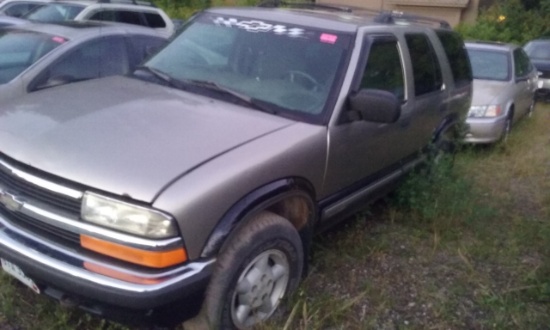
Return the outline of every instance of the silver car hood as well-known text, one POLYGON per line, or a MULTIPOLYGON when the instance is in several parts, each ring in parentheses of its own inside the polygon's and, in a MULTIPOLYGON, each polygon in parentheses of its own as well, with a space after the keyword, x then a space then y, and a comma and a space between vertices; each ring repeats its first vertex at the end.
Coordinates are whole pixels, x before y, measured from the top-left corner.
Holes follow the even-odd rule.
POLYGON ((473 92, 472 105, 490 105, 496 103, 496 98, 500 95, 504 94, 506 89, 511 83, 507 81, 502 81, 484 80, 474 79, 473 84, 473 92))
POLYGON ((208 98, 125 77, 112 77, 68 85, 41 92, 36 92, 15 102, 2 106, 0 110, 0 152, 23 163, 66 179, 115 194, 128 195, 138 200, 152 202, 160 191, 178 177, 223 153, 264 135, 291 125, 293 121, 208 98))

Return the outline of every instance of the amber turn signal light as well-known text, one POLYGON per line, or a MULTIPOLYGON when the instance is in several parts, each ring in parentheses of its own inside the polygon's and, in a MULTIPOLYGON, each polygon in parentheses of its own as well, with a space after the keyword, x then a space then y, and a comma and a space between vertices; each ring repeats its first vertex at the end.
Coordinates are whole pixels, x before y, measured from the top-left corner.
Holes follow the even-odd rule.
POLYGON ((82 247, 111 257, 144 266, 156 268, 163 268, 185 262, 187 259, 186 251, 182 248, 166 251, 150 251, 138 249, 92 237, 85 235, 80 235, 80 242, 82 247))

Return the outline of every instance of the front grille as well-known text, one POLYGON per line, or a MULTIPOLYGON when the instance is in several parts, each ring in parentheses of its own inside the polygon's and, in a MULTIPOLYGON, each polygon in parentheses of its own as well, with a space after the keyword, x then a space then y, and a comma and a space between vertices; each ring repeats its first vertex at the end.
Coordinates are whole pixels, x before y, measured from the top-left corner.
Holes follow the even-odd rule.
POLYGON ((79 235, 48 224, 33 218, 21 213, 14 212, 7 210, 4 206, 0 204, 0 215, 11 221, 16 226, 41 235, 42 236, 60 238, 65 241, 72 243, 78 244, 80 243, 80 239, 79 235))
POLYGON ((540 78, 549 79, 550 77, 550 71, 546 70, 539 70, 539 72, 541 72, 540 78))
POLYGON ((6 190, 16 194, 22 197, 32 198, 33 199, 63 210, 69 213, 77 215, 80 213, 80 200, 71 198, 45 189, 28 182, 12 174, 5 168, 0 165, 0 185, 4 186, 6 190))
MULTIPOLYGON (((69 184, 63 184, 60 180, 56 180, 47 174, 41 173, 17 162, 0 158, 0 186, 3 191, 15 196, 27 203, 31 204, 37 207, 42 208, 49 212, 62 216, 74 219, 78 219, 80 215, 80 210, 81 200, 56 192, 24 179, 12 172, 12 168, 25 174, 33 176, 64 187, 75 189, 69 184)), ((79 244, 79 235, 32 217, 20 210, 15 210, 7 205, 0 203, 0 215, 14 225, 27 231, 41 236, 71 244, 79 244)))

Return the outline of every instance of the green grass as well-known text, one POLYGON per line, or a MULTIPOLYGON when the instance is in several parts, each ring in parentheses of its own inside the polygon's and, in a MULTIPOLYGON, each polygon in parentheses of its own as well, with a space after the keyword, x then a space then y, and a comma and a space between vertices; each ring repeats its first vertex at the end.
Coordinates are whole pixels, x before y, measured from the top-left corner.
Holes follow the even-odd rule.
MULTIPOLYGON (((398 191, 337 228, 315 238, 314 256, 309 277, 305 279, 297 293, 286 301, 274 321, 259 329, 540 329, 550 329, 550 105, 539 104, 533 118, 526 118, 515 126, 507 143, 488 147, 468 147, 456 156, 452 168, 444 163, 429 175, 412 175, 398 191)), ((67 310, 45 298, 34 294, 6 276, 0 275, 0 329, 126 329, 120 325, 104 321, 76 310, 67 310)))

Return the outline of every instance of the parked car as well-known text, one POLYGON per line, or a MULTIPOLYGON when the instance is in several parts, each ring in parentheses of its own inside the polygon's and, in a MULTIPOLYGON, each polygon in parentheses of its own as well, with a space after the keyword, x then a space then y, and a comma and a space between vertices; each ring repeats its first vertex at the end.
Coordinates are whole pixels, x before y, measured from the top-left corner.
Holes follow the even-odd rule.
POLYGON ((427 159, 426 153, 448 145, 462 125, 471 102, 472 76, 463 41, 445 22, 395 13, 352 13, 342 8, 299 4, 307 8, 212 8, 195 15, 172 41, 130 76, 112 77, 65 86, 33 94, 0 108, 0 256, 4 270, 36 291, 104 316, 133 313, 132 321, 170 324, 175 319, 192 319, 202 329, 250 328, 272 316, 283 298, 295 289, 305 273, 313 233, 334 224, 397 186, 403 176, 427 159))
POLYGON ((530 115, 534 109, 534 94, 537 87, 537 71, 521 47, 515 45, 490 42, 467 42, 466 45, 472 68, 474 80, 474 91, 472 103, 467 120, 469 130, 465 138, 466 143, 493 143, 507 138, 513 124, 525 115, 530 115))
POLYGON ((99 22, 68 22, 63 24, 28 24, 0 29, 0 104, 23 95, 54 86, 112 75, 129 73, 155 48, 159 48, 166 43, 166 38, 160 36, 150 29, 124 24, 114 24, 99 22))
POLYGON ((75 1, 68 0, 64 1, 55 1, 35 9, 23 16, 24 18, 32 21, 45 22, 58 22, 70 20, 93 20, 117 22, 144 26, 152 28, 165 37, 169 37, 175 30, 174 23, 163 10, 147 2, 121 2, 111 1, 107 3, 103 0, 73 0, 75 1))
POLYGON ((33 21, 52 23, 70 20, 95 20, 117 22, 139 25, 153 28, 161 34, 166 37, 170 36, 175 30, 174 23, 162 9, 155 7, 150 1, 118 0, 68 0, 64 1, 52 0, 6 0, 0 4, 0 14, 27 19, 33 21))
POLYGON ((550 96, 550 39, 538 39, 528 42, 524 47, 524 49, 531 61, 538 71, 539 73, 536 95, 537 99, 548 100, 550 96))

